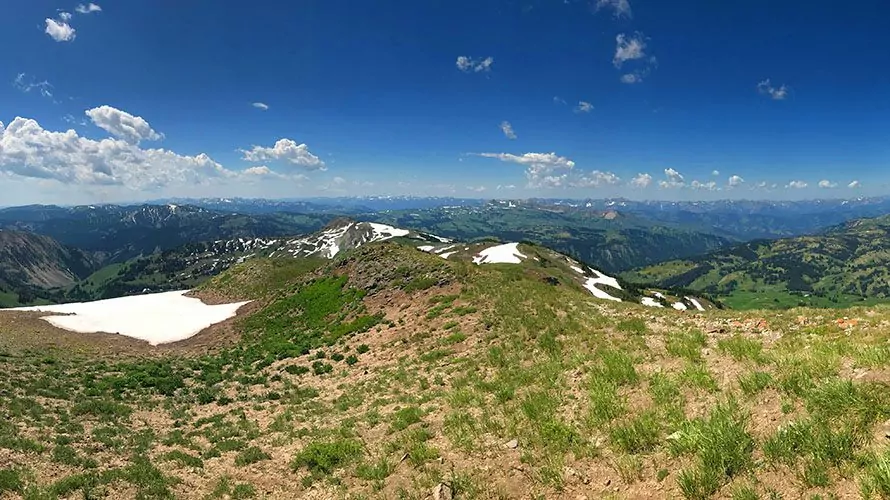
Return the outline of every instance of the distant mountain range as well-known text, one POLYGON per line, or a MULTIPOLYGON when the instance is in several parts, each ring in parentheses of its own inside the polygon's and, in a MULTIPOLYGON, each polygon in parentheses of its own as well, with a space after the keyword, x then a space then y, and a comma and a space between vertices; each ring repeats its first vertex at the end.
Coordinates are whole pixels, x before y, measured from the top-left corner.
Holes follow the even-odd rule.
POLYGON ((876 218, 851 221, 828 229, 816 235, 772 240, 757 240, 690 259, 670 261, 625 273, 624 278, 634 282, 651 283, 666 287, 679 287, 727 297, 728 303, 737 307, 804 304, 827 305, 843 305, 868 299, 886 299, 890 297, 890 215, 876 218))
POLYGON ((109 297, 151 290, 191 287, 240 261, 255 256, 329 257, 334 249, 349 249, 380 239, 373 223, 412 229, 408 238, 434 242, 440 237, 471 243, 488 239, 531 243, 551 248, 613 275, 621 272, 626 280, 723 296, 731 307, 744 307, 766 301, 776 306, 845 304, 865 298, 890 298, 883 272, 887 218, 846 220, 854 214, 890 211, 890 203, 885 197, 843 201, 665 203, 622 200, 478 200, 406 197, 397 199, 347 198, 288 201, 221 199, 189 200, 199 204, 56 206, 38 205, 0 209, 0 229, 6 234, 0 241, 0 305, 109 297), (393 206, 415 205, 421 208, 364 211, 366 201, 393 206), (807 237, 796 235, 821 221, 832 227, 807 237), (796 236, 772 241, 752 236, 787 234, 796 236))

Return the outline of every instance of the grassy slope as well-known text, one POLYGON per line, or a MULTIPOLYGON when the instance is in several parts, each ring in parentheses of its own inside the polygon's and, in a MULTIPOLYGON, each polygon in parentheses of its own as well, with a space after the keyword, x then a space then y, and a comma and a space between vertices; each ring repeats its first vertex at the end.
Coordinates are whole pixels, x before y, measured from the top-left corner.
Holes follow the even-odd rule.
POLYGON ((890 283, 887 269, 890 262, 890 238, 890 216, 856 221, 834 228, 822 235, 749 243, 694 259, 667 262, 626 273, 622 276, 630 281, 655 283, 664 286, 677 286, 724 296, 726 304, 736 308, 777 308, 793 306, 828 307, 847 307, 853 305, 865 305, 890 299, 890 283))
POLYGON ((0 445, 6 465, 0 464, 0 490, 35 498, 75 497, 210 498, 295 498, 313 491, 316 497, 383 498, 424 498, 440 483, 450 486, 456 498, 688 497, 793 498, 823 495, 890 494, 890 455, 885 449, 883 423, 889 416, 890 335, 881 325, 890 315, 888 307, 844 311, 852 319, 840 324, 824 311, 797 310, 768 315, 713 311, 703 316, 598 301, 574 287, 549 285, 533 270, 510 265, 474 266, 391 245, 371 245, 332 263, 283 268, 267 261, 253 261, 205 285, 203 293, 219 297, 252 297, 260 301, 254 315, 238 321, 244 339, 203 356, 187 356, 174 349, 133 357, 12 346, 0 327, 0 445))

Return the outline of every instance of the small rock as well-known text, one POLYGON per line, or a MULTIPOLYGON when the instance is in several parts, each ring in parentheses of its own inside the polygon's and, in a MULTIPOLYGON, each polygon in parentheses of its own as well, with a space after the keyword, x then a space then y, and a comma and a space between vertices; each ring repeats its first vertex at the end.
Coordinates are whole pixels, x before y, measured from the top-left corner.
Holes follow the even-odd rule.
POLYGON ((439 483, 433 490, 433 500, 452 500, 452 494, 451 487, 443 483, 439 483))
POLYGON ((604 484, 604 486, 609 486, 611 483, 611 479, 607 479, 604 484))
POLYGON ((519 444, 517 439, 513 439, 504 444, 506 447, 510 449, 514 449, 518 448, 519 444))

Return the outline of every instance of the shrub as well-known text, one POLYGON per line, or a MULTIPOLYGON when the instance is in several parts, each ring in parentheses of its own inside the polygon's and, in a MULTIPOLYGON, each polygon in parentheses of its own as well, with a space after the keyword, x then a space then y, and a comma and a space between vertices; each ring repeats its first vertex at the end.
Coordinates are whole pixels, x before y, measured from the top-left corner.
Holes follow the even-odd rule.
POLYGON ((335 470, 362 456, 363 450, 362 446, 358 441, 345 439, 333 441, 312 442, 295 455, 291 463, 291 468, 296 471, 303 467, 314 473, 331 474, 335 470))

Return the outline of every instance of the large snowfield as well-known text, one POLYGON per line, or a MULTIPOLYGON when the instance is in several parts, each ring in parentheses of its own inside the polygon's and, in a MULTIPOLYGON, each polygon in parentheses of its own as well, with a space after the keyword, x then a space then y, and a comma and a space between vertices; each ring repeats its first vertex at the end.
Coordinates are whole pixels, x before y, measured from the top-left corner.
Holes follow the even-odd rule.
POLYGON ((236 315, 238 309, 250 301, 218 305, 207 305, 199 299, 185 296, 188 290, 169 292, 132 296, 89 302, 4 309, 0 311, 35 311, 59 314, 70 314, 66 316, 47 316, 42 318, 57 327, 78 333, 109 333, 122 335, 146 341, 153 345, 174 342, 188 339, 206 328, 236 315))
POLYGON ((518 243, 507 243, 487 248, 479 252, 473 260, 474 264, 508 263, 519 264, 523 258, 528 258, 518 250, 518 243))

